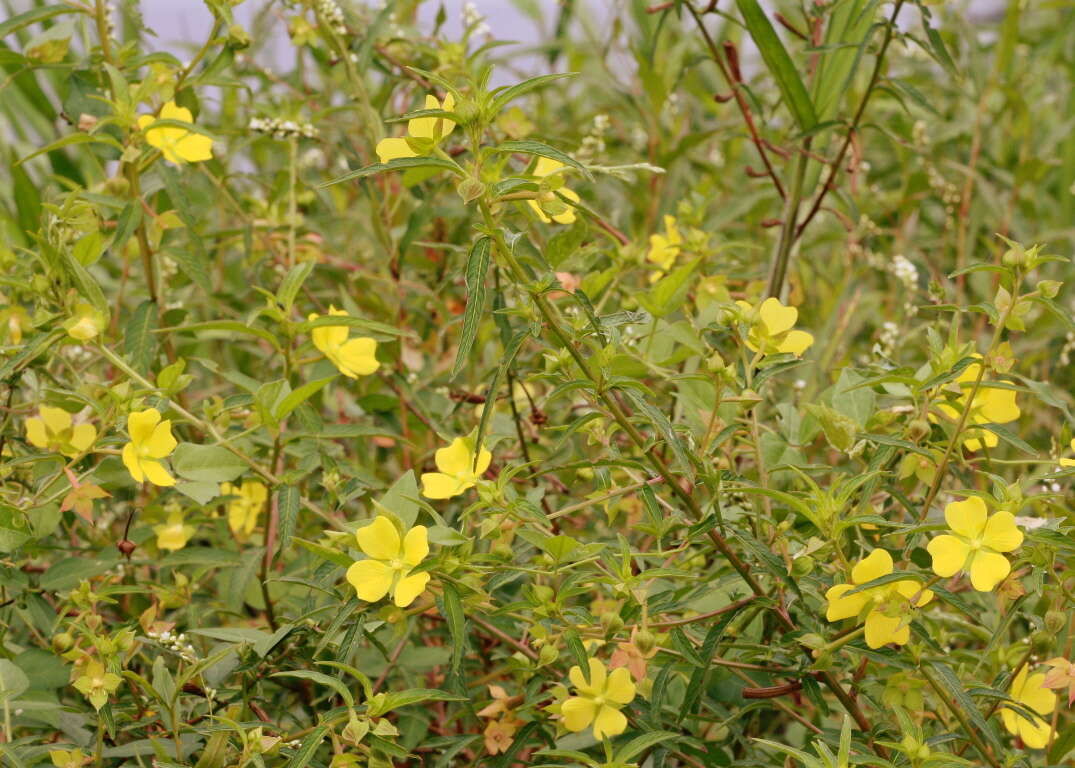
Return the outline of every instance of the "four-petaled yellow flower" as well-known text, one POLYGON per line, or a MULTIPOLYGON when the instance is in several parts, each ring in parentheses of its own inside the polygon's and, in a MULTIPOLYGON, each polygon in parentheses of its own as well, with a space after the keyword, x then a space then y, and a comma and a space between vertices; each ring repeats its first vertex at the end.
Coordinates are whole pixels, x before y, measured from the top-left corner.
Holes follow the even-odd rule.
POLYGON ((580 198, 577 193, 563 185, 561 169, 565 168, 564 164, 556 160, 540 156, 532 172, 532 174, 542 180, 543 186, 547 188, 538 199, 532 199, 527 202, 536 213, 541 221, 545 223, 552 221, 563 224, 573 223, 576 219, 574 208, 560 200, 558 194, 573 202, 579 202, 580 198), (548 215, 543 205, 551 209, 548 215))
MULTIPOLYGON (((964 433, 963 446, 969 451, 978 451, 984 446, 991 448, 998 446, 998 435, 977 426, 984 424, 1004 424, 1017 420, 1021 412, 1016 401, 1016 391, 1009 389, 1004 389, 989 385, 983 380, 971 405, 971 409, 965 421, 964 433)), ((954 422, 958 422, 970 396, 981 367, 979 363, 971 363, 959 376, 955 381, 961 392, 956 404, 938 403, 937 408, 948 418, 954 422)))
POLYGON ((750 325, 746 343, 749 349, 756 352, 760 350, 764 355, 785 353, 800 356, 815 342, 813 336, 809 332, 793 329, 798 317, 798 308, 783 305, 776 297, 769 297, 755 308, 746 301, 740 300, 735 302, 743 311, 750 325))
POLYGON ((175 121, 193 124, 192 113, 186 108, 177 106, 173 101, 169 101, 161 109, 158 118, 148 115, 142 115, 138 121, 138 128, 144 131, 147 143, 161 151, 165 159, 176 164, 205 161, 212 158, 212 139, 204 135, 172 126, 149 127, 158 119, 175 121))
POLYGON ((25 426, 27 440, 36 447, 60 453, 69 457, 74 457, 87 451, 95 442, 97 435, 95 427, 89 423, 74 424, 70 413, 60 408, 42 405, 39 409, 39 415, 26 419, 25 426))
MULTIPOLYGON (((327 325, 311 329, 311 336, 315 347, 320 351, 347 377, 354 378, 371 374, 377 370, 380 364, 375 355, 377 346, 376 340, 368 337, 357 337, 349 340, 349 331, 347 325, 327 325)), ((330 305, 329 316, 349 316, 345 310, 339 310, 330 305)), ((312 312, 307 318, 310 322, 321 316, 312 312)))
POLYGON ((359 598, 368 602, 376 602, 390 592, 397 607, 404 608, 410 605, 425 589, 431 576, 426 572, 410 573, 429 553, 427 527, 419 525, 412 528, 401 538, 395 524, 387 517, 382 515, 375 518, 373 522, 357 531, 356 536, 359 547, 368 559, 355 561, 349 568, 346 575, 348 582, 354 587, 359 598))
POLYGON ((73 684, 75 688, 88 698, 91 704, 99 711, 107 701, 110 695, 116 691, 122 681, 119 675, 106 671, 101 662, 95 659, 86 663, 81 675, 73 684))
POLYGON ((989 516, 985 502, 975 495, 962 501, 949 503, 945 508, 945 519, 952 532, 932 538, 927 548, 933 559, 933 570, 939 576, 948 578, 963 570, 969 573, 972 585, 978 591, 989 592, 1010 573, 1010 562, 1002 553, 1011 552, 1020 546, 1024 537, 1016 525, 1013 515, 1003 510, 989 516))
POLYGON ((184 548, 196 532, 196 527, 186 524, 183 511, 177 505, 169 509, 166 522, 152 527, 157 539, 157 546, 161 549, 174 551, 184 548))
MULTIPOLYGON (((1042 672, 1028 676, 1028 669, 1025 665, 1014 678, 1010 691, 1011 698, 1041 716, 1052 714, 1056 704, 1056 694, 1044 686, 1045 676, 1042 672)), ((1048 743, 1051 732, 1051 724, 1042 717, 1035 717, 1032 723, 1026 716, 1006 706, 1000 710, 1001 718, 1006 729, 1011 733, 1020 737, 1026 746, 1036 749, 1044 748, 1048 743)))
POLYGON ((652 234, 649 239, 650 245, 646 260, 657 265, 661 271, 666 272, 672 268, 681 249, 683 239, 677 225, 676 218, 670 215, 664 215, 665 234, 652 234))
POLYGON ((435 451, 435 461, 438 472, 422 474, 422 495, 432 499, 447 499, 459 495, 476 484, 480 477, 488 468, 491 462, 491 453, 483 447, 479 451, 475 463, 475 454, 472 443, 467 438, 458 437, 448 446, 435 451))
POLYGON ((834 585, 825 593, 828 604, 826 617, 829 622, 860 616, 865 612, 865 637, 868 647, 875 649, 890 643, 898 645, 906 644, 910 637, 910 621, 912 609, 923 606, 932 600, 934 593, 915 580, 904 579, 848 594, 854 587, 893 573, 893 562, 889 553, 882 549, 876 549, 852 568, 851 583, 834 585))
POLYGON ((245 480, 238 486, 231 483, 222 483, 219 490, 222 495, 235 497, 227 502, 227 514, 229 527, 238 540, 243 541, 254 531, 259 516, 268 498, 267 487, 258 480, 245 480))
MULTIPOLYGON (((408 120, 407 137, 386 138, 377 143, 376 152, 381 162, 386 163, 394 159, 429 155, 438 144, 454 130, 455 122, 443 117, 420 117, 408 120)), ((455 108, 454 96, 449 92, 441 103, 432 95, 426 95, 423 109, 430 110, 439 109, 450 112, 455 108)))
POLYGON ((161 420, 161 415, 155 407, 130 413, 127 420, 127 427, 131 440, 122 449, 122 460, 134 480, 140 483, 146 480, 158 486, 175 486, 175 480, 164 467, 160 460, 168 456, 176 447, 177 443, 171 431, 171 420, 161 420))
POLYGON ((569 678, 576 691, 575 695, 566 698, 560 706, 564 727, 573 732, 580 732, 592 724, 594 737, 599 740, 623 733, 627 725, 627 719, 619 709, 634 700, 636 689, 627 668, 620 667, 607 674, 605 666, 598 659, 589 658, 589 681, 587 682, 579 666, 573 666, 569 672, 569 678))

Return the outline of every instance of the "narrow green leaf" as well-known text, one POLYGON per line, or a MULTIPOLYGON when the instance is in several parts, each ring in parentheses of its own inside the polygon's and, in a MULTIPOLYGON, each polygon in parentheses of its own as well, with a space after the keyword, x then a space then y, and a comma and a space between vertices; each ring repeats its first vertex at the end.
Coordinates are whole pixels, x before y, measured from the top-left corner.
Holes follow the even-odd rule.
POLYGON ((416 168, 441 168, 450 171, 459 176, 463 176, 463 170, 454 162, 437 157, 422 156, 418 157, 402 158, 393 159, 386 163, 373 164, 347 173, 318 185, 318 189, 349 181, 364 178, 378 173, 416 168))
POLYGON ((126 324, 124 334, 124 355, 138 372, 146 375, 154 368, 153 364, 157 348, 157 339, 153 332, 158 327, 158 309, 156 303, 146 300, 139 304, 132 313, 126 324))
POLYGON ((509 140, 488 149, 493 152, 506 153, 520 153, 543 157, 554 160, 579 171, 589 180, 593 179, 592 173, 572 157, 544 143, 532 140, 509 140))
POLYGON ((320 725, 308 734, 303 740, 299 748, 287 763, 285 768, 304 768, 309 764, 328 731, 328 726, 324 725, 320 725))
POLYGON ((280 552, 286 552, 290 546, 296 528, 300 506, 300 493, 297 487, 289 485, 277 489, 277 500, 279 520, 280 542, 280 552))
POLYGON ((809 131, 817 122, 814 106, 793 62, 784 46, 757 0, 737 0, 737 5, 744 19, 745 24, 760 52, 770 73, 774 77, 788 107, 791 111, 801 131, 809 131))
POLYGON ((462 332, 450 378, 455 378, 465 363, 475 340, 486 301, 487 292, 485 281, 490 261, 491 241, 489 237, 483 235, 475 241, 468 256, 465 277, 467 292, 467 302, 464 315, 462 332))
POLYGON ((467 642, 465 627, 465 616, 461 598, 457 590, 452 584, 445 582, 443 586, 444 594, 444 609, 452 644, 451 668, 454 673, 459 673, 467 642))

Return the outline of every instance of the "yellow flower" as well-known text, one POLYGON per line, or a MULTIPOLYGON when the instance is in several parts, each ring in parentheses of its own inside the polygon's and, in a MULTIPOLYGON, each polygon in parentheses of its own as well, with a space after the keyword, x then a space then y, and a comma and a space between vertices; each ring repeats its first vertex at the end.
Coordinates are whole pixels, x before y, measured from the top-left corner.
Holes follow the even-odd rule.
MULTIPOLYGON (((367 337, 348 339, 349 333, 348 327, 343 325, 312 328, 311 335, 315 347, 320 351, 347 377, 354 378, 371 374, 377 370, 380 365, 375 355, 377 343, 374 339, 367 337)), ((347 312, 330 305, 329 316, 348 316, 347 312)), ((312 312, 308 317, 309 322, 318 319, 319 315, 312 312)))
POLYGON ((989 592, 1010 573, 1010 562, 1002 553, 1010 552, 1019 547, 1023 540, 1023 533, 1017 528, 1013 514, 1002 510, 989 517, 985 502, 979 497, 974 496, 958 502, 949 503, 945 508, 945 518, 952 533, 938 536, 930 541, 927 548, 933 559, 933 570, 939 576, 948 578, 963 570, 969 573, 973 587, 978 591, 989 592))
POLYGON ((563 203, 557 196, 556 192, 573 202, 577 202, 581 199, 574 191, 562 185, 562 179, 559 172, 565 167, 563 163, 546 157, 540 157, 537 162, 533 171, 533 175, 543 180, 550 176, 554 177, 551 181, 550 188, 541 195, 540 200, 534 199, 529 200, 528 204, 536 213, 541 221, 545 223, 552 221, 563 224, 569 224, 574 222, 576 218, 574 208, 563 203), (549 205, 553 210, 549 218, 541 204, 549 205))
POLYGON ((122 449, 122 460, 135 481, 140 483, 146 480, 158 486, 173 486, 176 482, 159 460, 168 456, 175 448, 177 443, 171 431, 171 420, 161 420, 161 415, 155 407, 137 412, 133 412, 128 416, 127 427, 131 440, 122 449))
POLYGON ((258 480, 246 480, 239 486, 228 483, 221 484, 219 492, 223 495, 236 497, 227 502, 228 523, 230 529, 240 541, 245 540, 255 529, 259 515, 268 498, 267 487, 258 480))
POLYGON ((848 594, 854 587, 893 573, 893 562, 889 553, 882 549, 876 549, 852 568, 851 583, 833 585, 826 593, 828 604, 826 617, 829 622, 861 616, 865 612, 865 636, 868 647, 875 649, 890 643, 901 645, 907 643, 910 637, 909 623, 912 609, 923 606, 932 600, 934 594, 915 579, 904 579, 848 594))
POLYGON ((166 522, 152 527, 157 537, 157 546, 161 549, 174 551, 184 548, 196 532, 196 528, 185 523, 183 511, 176 505, 169 510, 166 522))
POLYGON ((422 495, 432 499, 447 499, 459 495, 476 484, 481 475, 487 470, 491 462, 491 453, 483 447, 478 453, 476 464, 474 450, 470 440, 458 437, 448 446, 435 451, 435 461, 438 472, 422 474, 422 495))
POLYGON ((116 691, 122 680, 120 676, 110 672, 106 672, 100 661, 93 659, 86 664, 81 676, 73 682, 74 687, 87 697, 98 712, 107 701, 109 696, 116 691))
POLYGON ((72 750, 49 750, 49 756, 53 765, 57 768, 80 768, 93 762, 93 757, 83 754, 82 750, 77 748, 72 750))
MULTIPOLYGON (((376 152, 381 162, 386 163, 394 159, 429 155, 437 145, 453 131, 455 126, 454 121, 441 117, 422 117, 408 120, 407 137, 385 138, 376 145, 376 152)), ((439 109, 450 112, 455 108, 454 96, 449 92, 441 103, 432 95, 426 95, 423 109, 430 110, 439 109)))
POLYGON ((27 440, 36 447, 59 453, 69 457, 75 457, 89 450, 96 440, 97 432, 93 425, 86 423, 74 425, 71 414, 63 409, 43 405, 39 409, 39 416, 26 419, 25 426, 27 440))
POLYGON ((654 234, 650 236, 650 246, 647 256, 647 260, 657 265, 661 271, 668 271, 674 264, 682 246, 682 237, 679 231, 675 217, 670 215, 664 215, 664 223, 666 234, 654 234))
MULTIPOLYGON (((1059 461, 1060 466, 1065 467, 1071 467, 1075 466, 1075 459, 1064 458, 1060 458, 1059 461)), ((1070 447, 1072 451, 1075 451, 1075 439, 1072 439, 1070 443, 1070 447)))
MULTIPOLYGON (((1028 676, 1028 668, 1024 666, 1013 680, 1010 691, 1011 698, 1040 715, 1052 714, 1056 704, 1056 694, 1044 687, 1045 675, 1041 673, 1028 676)), ((1033 722, 1011 708, 1005 707, 1000 710, 1001 718, 1006 729, 1011 733, 1020 737, 1026 746, 1036 749, 1044 748, 1047 744, 1051 733, 1051 726, 1043 717, 1035 717, 1033 722)))
POLYGON ((193 124, 192 113, 187 109, 176 105, 173 101, 169 101, 160 109, 159 118, 155 118, 151 115, 143 115, 139 117, 138 124, 139 129, 145 131, 146 142, 161 151, 166 160, 176 164, 205 161, 212 158, 212 141, 209 137, 172 126, 149 127, 158 119, 175 121, 193 124))
POLYGON ((769 297, 755 308, 746 301, 740 300, 735 303, 743 310, 750 324, 750 328, 746 342, 747 348, 756 352, 760 350, 765 354, 778 354, 785 353, 800 356, 813 344, 814 338, 810 333, 793 329, 798 317, 798 308, 783 305, 776 297, 769 297))
POLYGON ((358 530, 356 536, 359 547, 368 559, 355 561, 349 568, 346 575, 348 582, 354 587, 359 598, 368 602, 376 602, 391 592, 396 607, 404 608, 410 605, 425 589, 430 577, 426 572, 411 574, 412 569, 419 565, 429 552, 427 528, 421 525, 412 527, 402 539, 395 525, 386 516, 378 516, 368 525, 358 530))
POLYGON ((73 338, 80 341, 87 341, 96 337, 104 328, 107 321, 105 317, 90 304, 80 301, 75 307, 75 314, 64 322, 63 326, 69 335, 73 338))
POLYGON ((573 732, 580 732, 592 724, 594 737, 598 740, 623 733, 627 725, 627 718, 618 710, 635 698, 636 688, 627 669, 620 667, 608 674, 604 665, 597 659, 591 657, 588 661, 589 667, 589 683, 585 679, 580 666, 573 666, 569 672, 569 678, 577 693, 565 699, 560 706, 564 727, 573 732))
MULTIPOLYGON (((1002 424, 1012 422, 1019 418, 1021 411, 1016 403, 1016 391, 989 386, 984 379, 973 401, 965 423, 966 427, 973 427, 983 424, 1002 424)), ((962 392, 957 401, 958 408, 948 403, 938 403, 937 407, 945 416, 957 423, 979 375, 980 363, 971 363, 960 375, 955 382, 962 392)), ((970 451, 978 451, 984 446, 991 448, 998 446, 998 437, 993 432, 978 428, 966 429, 966 434, 973 435, 963 439, 963 446, 970 451)))

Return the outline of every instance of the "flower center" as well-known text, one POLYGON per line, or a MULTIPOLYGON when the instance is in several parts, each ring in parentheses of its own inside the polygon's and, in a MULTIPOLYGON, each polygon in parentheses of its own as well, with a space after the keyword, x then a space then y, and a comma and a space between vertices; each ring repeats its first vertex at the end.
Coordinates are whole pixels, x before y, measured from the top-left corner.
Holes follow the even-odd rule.
POLYGON ((982 546, 982 541, 980 538, 976 538, 969 541, 970 548, 975 551, 980 550, 982 546))
POLYGON ((395 558, 390 560, 388 564, 390 568, 397 571, 401 571, 405 568, 405 564, 403 562, 400 558, 395 558))
POLYGON ((599 707, 605 704, 605 698, 602 694, 593 698, 593 700, 595 705, 599 707))

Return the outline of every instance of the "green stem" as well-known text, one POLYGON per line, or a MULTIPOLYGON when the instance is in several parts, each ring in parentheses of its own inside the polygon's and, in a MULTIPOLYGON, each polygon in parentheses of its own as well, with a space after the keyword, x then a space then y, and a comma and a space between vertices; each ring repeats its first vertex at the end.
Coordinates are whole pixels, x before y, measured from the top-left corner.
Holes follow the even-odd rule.
POLYGON ((802 198, 804 181, 809 158, 810 138, 807 138, 801 151, 797 157, 791 186, 784 205, 783 222, 771 265, 766 296, 779 298, 782 292, 788 269, 792 248, 796 239, 797 221, 802 198))

